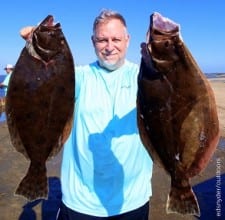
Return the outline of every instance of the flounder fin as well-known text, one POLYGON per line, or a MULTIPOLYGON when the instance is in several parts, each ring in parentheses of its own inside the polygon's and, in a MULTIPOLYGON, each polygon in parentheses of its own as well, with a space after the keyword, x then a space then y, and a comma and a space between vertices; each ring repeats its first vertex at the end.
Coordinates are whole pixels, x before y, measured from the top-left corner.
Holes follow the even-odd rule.
POLYGON ((176 213, 184 215, 195 215, 200 217, 200 211, 199 207, 198 202, 194 193, 190 187, 187 191, 187 188, 178 188, 172 187, 172 188, 168 197, 166 207, 166 211, 168 214, 171 213, 176 213))
POLYGON ((42 198, 47 198, 48 192, 48 185, 46 173, 46 167, 30 164, 30 166, 26 175, 22 180, 17 188, 15 192, 16 195, 20 195, 31 201, 42 198))
POLYGON ((10 134, 10 138, 13 145, 17 151, 24 155, 26 159, 30 160, 30 159, 22 142, 20 136, 18 129, 15 123, 14 124, 14 120, 12 120, 11 116, 12 115, 8 113, 7 115, 7 119, 8 129, 10 134))
POLYGON ((47 160, 49 160, 53 157, 57 155, 68 138, 70 134, 72 127, 73 120, 73 116, 71 116, 69 120, 67 122, 64 128, 62 133, 59 138, 57 143, 53 148, 47 160))

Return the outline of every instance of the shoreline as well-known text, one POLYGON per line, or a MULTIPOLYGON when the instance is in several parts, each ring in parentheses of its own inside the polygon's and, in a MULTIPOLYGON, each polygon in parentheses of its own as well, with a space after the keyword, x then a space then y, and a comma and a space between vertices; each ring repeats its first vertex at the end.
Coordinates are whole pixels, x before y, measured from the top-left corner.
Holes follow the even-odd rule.
POLYGON ((224 138, 225 138, 225 76, 223 79, 223 77, 221 78, 214 78, 208 79, 209 82, 213 90, 215 96, 217 108, 218 115, 220 126, 220 136, 224 138))

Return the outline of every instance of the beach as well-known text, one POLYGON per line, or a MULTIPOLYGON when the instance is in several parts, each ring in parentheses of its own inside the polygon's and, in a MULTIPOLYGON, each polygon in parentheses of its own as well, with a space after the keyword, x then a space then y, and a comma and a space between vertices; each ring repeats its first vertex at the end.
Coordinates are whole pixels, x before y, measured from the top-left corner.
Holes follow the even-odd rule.
MULTIPOLYGON (((154 167, 152 181, 152 188, 153 194, 150 200, 150 213, 149 220, 156 220, 160 219, 167 220, 181 219, 188 220, 200 219, 204 220, 225 219, 225 78, 211 78, 209 81, 213 89, 215 95, 220 125, 220 141, 214 154, 205 170, 204 170, 198 175, 191 179, 191 184, 198 200, 201 212, 201 217, 191 216, 184 216, 176 214, 166 214, 166 202, 170 187, 170 178, 163 169, 154 164, 154 167)), ((0 220, 54 220, 60 203, 61 195, 59 178, 60 174, 61 152, 58 155, 47 162, 48 177, 49 183, 49 198, 46 200, 38 200, 33 202, 29 202, 22 197, 14 195, 14 192, 19 182, 25 174, 29 164, 24 157, 24 156, 17 152, 11 143, 6 122, 1 122, 0 127, 0 212, 0 220)))

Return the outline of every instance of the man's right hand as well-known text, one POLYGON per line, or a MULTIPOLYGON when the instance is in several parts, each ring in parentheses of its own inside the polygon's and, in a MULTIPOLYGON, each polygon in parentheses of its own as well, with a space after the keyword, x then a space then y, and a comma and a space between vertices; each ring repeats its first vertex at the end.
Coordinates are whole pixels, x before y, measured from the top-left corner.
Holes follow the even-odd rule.
POLYGON ((26 27, 25 27, 20 30, 20 34, 23 39, 28 40, 32 33, 36 27, 34 26, 28 26, 26 27))

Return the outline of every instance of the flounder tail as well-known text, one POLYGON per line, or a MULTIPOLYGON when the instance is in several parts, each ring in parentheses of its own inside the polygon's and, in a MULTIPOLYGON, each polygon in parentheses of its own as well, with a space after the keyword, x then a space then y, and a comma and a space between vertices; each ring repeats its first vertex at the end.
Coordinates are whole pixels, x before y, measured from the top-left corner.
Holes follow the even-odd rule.
POLYGON ((26 198, 31 201, 34 200, 42 198, 46 198, 48 193, 47 178, 46 173, 46 169, 45 165, 41 165, 39 164, 38 166, 31 163, 27 173, 25 177, 22 180, 16 190, 15 194, 18 195, 24 196, 26 198))
POLYGON ((172 187, 169 195, 167 201, 166 208, 166 212, 169 213, 177 213, 185 215, 193 215, 200 216, 200 211, 199 207, 198 202, 194 193, 192 190, 193 189, 189 186, 190 187, 184 187, 178 188, 172 187))

